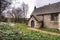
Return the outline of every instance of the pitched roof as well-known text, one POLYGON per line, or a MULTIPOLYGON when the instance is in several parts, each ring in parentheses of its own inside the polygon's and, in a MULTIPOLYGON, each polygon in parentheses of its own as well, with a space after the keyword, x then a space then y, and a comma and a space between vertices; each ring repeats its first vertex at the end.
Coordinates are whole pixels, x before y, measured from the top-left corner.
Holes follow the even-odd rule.
POLYGON ((35 8, 35 9, 32 14, 37 14, 35 15, 39 14, 43 14, 52 13, 60 12, 60 2, 52 4, 51 4, 43 6, 44 7, 35 8))
POLYGON ((39 22, 43 21, 42 20, 40 16, 39 17, 35 15, 31 15, 31 17, 28 19, 30 20, 32 16, 38 21, 39 22))
POLYGON ((38 21, 42 21, 42 18, 39 16, 33 15, 38 21))
POLYGON ((60 12, 60 2, 52 4, 49 5, 46 5, 42 7, 36 8, 36 6, 31 16, 33 15, 36 20, 38 21, 42 21, 41 17, 36 15, 47 14, 52 13, 56 13, 60 12))

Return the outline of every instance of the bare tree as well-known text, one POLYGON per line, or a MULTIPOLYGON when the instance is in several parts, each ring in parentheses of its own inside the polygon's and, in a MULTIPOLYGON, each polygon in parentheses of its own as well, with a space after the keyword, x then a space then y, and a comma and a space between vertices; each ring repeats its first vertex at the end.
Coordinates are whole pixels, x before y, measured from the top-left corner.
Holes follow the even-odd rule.
POLYGON ((22 15, 22 10, 19 8, 15 9, 14 7, 12 10, 12 13, 9 14, 13 17, 11 18, 14 18, 17 22, 21 17, 22 19, 22 17, 21 13, 22 15))
MULTIPOLYGON (((8 9, 7 13, 6 13, 9 18, 7 19, 10 20, 12 18, 17 21, 21 18, 25 18, 24 19, 27 17, 28 5, 23 2, 21 6, 21 9, 20 7, 16 8, 13 7, 12 10, 9 10, 10 7, 8 7, 8 9)), ((24 20, 24 22, 25 22, 25 21, 24 20)))
POLYGON ((0 0, 0 20, 1 22, 4 17, 2 14, 2 13, 6 8, 7 7, 10 5, 11 5, 11 1, 9 0, 0 0))
MULTIPOLYGON (((25 20, 26 20, 27 16, 28 8, 28 4, 25 4, 23 1, 22 6, 23 13, 24 19, 25 20)), ((24 22, 25 22, 26 21, 24 21, 24 22)))
POLYGON ((27 16, 28 8, 28 4, 25 4, 23 1, 22 6, 22 7, 24 18, 28 17, 27 16))
POLYGON ((19 8, 15 9, 14 6, 11 10, 9 9, 6 10, 6 12, 4 12, 4 17, 5 15, 8 20, 9 23, 12 19, 13 22, 15 22, 15 20, 18 21, 21 17, 22 19, 22 10, 19 8))

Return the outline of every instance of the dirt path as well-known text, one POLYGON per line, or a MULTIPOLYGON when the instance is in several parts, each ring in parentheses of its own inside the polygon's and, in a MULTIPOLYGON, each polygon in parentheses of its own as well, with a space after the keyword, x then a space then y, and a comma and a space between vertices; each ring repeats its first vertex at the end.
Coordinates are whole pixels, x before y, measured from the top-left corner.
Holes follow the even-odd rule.
POLYGON ((60 34, 59 33, 49 32, 37 29, 33 28, 28 28, 26 29, 37 31, 42 32, 47 34, 56 35, 60 36, 60 34))

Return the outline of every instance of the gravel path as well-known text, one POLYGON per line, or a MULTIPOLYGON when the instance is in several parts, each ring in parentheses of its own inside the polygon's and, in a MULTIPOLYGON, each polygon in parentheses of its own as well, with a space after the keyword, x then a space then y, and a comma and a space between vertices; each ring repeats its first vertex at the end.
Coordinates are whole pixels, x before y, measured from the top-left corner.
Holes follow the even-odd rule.
POLYGON ((32 28, 28 28, 26 29, 37 31, 42 32, 47 34, 56 35, 60 36, 60 34, 59 33, 49 32, 38 29, 32 28))

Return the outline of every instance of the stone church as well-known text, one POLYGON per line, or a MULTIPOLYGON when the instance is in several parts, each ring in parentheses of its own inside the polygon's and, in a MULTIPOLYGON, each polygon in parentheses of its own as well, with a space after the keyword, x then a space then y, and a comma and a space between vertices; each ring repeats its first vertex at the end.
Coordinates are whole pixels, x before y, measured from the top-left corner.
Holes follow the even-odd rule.
POLYGON ((49 28, 60 29, 60 2, 52 4, 51 4, 43 6, 44 7, 40 7, 38 8, 34 7, 34 10, 30 17, 28 21, 28 25, 29 27, 38 28, 43 28, 44 27, 49 28))

